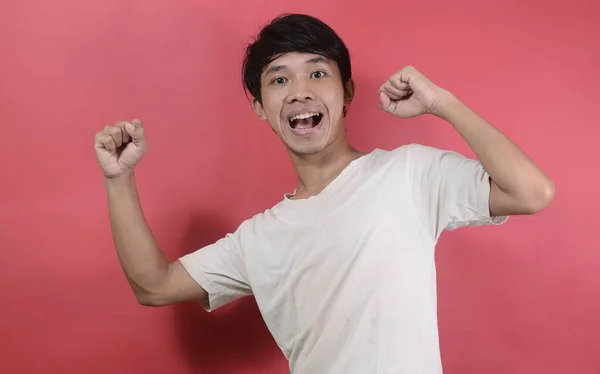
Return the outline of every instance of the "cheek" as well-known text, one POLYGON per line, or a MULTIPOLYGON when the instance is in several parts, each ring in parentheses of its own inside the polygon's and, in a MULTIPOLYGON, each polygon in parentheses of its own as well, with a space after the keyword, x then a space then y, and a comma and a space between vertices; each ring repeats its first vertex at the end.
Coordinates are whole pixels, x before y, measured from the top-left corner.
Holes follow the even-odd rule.
POLYGON ((281 111, 283 100, 281 93, 275 92, 271 90, 264 90, 262 94, 263 103, 263 107, 266 114, 270 120, 274 119, 279 117, 281 111))
POLYGON ((329 93, 323 98, 330 111, 332 112, 331 115, 340 115, 344 105, 344 92, 338 89, 334 89, 329 91, 329 93))
POLYGON ((344 99, 344 91, 341 83, 336 79, 332 79, 327 81, 327 83, 322 86, 320 90, 321 92, 322 98, 326 98, 328 102, 332 105, 337 105, 335 106, 343 105, 344 99))
POLYGON ((269 99, 263 101, 264 119, 269 122, 270 126, 278 133, 281 123, 281 105, 269 98, 269 99))
POLYGON ((267 118, 266 119, 273 124, 279 123, 280 119, 280 109, 272 105, 268 105, 270 106, 265 107, 265 113, 267 118))
POLYGON ((267 96, 263 96, 263 104, 262 102, 263 111, 267 119, 271 120, 273 116, 273 113, 277 112, 276 111, 276 107, 272 98, 273 97, 267 96))

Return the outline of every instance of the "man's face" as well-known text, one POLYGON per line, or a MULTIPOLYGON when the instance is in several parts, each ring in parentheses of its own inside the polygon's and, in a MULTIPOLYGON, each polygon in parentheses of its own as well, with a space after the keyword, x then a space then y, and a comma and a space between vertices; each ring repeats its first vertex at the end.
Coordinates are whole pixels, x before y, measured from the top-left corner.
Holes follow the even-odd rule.
POLYGON ((277 58, 265 68, 261 76, 261 85, 262 105, 255 100, 254 107, 260 118, 268 122, 290 151, 300 156, 317 154, 333 143, 345 138, 343 119, 343 106, 350 104, 352 89, 350 84, 345 94, 340 72, 336 63, 316 54, 300 53, 288 53, 277 58))

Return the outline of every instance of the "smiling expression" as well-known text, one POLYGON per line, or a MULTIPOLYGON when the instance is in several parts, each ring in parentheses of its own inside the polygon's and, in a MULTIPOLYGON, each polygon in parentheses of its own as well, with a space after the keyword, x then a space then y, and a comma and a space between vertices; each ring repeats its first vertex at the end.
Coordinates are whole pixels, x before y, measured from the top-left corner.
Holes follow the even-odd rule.
POLYGON ((254 107, 260 118, 268 121, 290 152, 300 156, 317 154, 333 144, 345 140, 345 133, 343 121, 343 107, 349 105, 352 98, 352 81, 348 83, 345 91, 337 63, 322 56, 308 53, 288 53, 278 57, 266 66, 261 75, 261 90, 262 104, 255 100, 254 107))

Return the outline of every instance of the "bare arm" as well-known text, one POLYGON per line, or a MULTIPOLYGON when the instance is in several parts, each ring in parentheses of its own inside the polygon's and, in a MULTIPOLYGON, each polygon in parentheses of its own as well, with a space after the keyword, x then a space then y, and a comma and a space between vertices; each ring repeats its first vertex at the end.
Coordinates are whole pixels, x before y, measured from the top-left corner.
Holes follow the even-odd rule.
POLYGON ((400 118, 408 118, 427 113, 433 114, 452 124, 474 152, 491 179, 490 212, 491 216, 499 216, 537 213, 543 209, 553 200, 555 189, 553 182, 539 167, 506 136, 467 107, 449 92, 439 87, 412 66, 405 66, 380 87, 380 104, 382 109, 400 118))
POLYGON ((452 124, 469 145, 491 178, 490 215, 497 216, 527 214, 533 214, 545 209, 553 199, 555 191, 553 182, 519 147, 500 131, 483 119, 452 95, 447 93, 440 97, 435 110, 435 114, 452 124))
POLYGON ((169 263, 158 246, 144 217, 139 199, 133 170, 147 151, 147 143, 143 123, 136 119, 131 122, 121 121, 112 126, 107 126, 95 135, 95 146, 98 162, 103 172, 108 201, 111 227, 118 256, 126 276, 137 299, 142 305, 159 306, 190 300, 203 300, 207 298, 207 294, 190 276, 179 261, 169 263))
POLYGON ((144 217, 139 199, 133 171, 116 178, 105 179, 112 231, 118 256, 126 276, 137 299, 142 305, 159 306, 184 301, 205 299, 207 294, 188 274, 179 261, 169 263, 166 259, 158 246, 144 217))

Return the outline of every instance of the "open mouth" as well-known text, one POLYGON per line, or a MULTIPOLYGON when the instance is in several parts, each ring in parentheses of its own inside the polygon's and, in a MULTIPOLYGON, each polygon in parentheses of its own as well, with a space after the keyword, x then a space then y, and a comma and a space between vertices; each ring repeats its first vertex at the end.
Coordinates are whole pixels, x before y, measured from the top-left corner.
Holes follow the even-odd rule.
POLYGON ((298 114, 294 116, 289 119, 289 123, 292 129, 301 131, 304 130, 309 130, 319 125, 323 117, 323 114, 318 112, 311 112, 305 113, 298 114))

